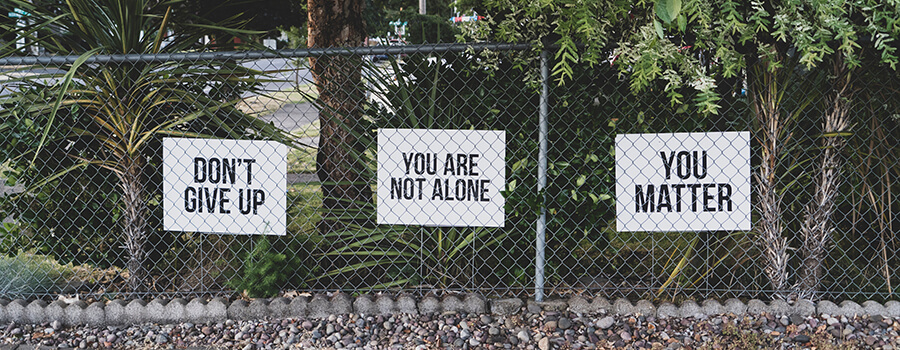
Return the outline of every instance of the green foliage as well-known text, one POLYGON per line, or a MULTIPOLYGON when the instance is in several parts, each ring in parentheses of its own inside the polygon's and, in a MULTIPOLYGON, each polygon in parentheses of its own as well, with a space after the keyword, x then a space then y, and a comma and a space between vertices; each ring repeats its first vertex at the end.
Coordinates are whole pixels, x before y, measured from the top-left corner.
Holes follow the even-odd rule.
POLYGON ((440 43, 454 43, 456 35, 460 32, 445 18, 428 15, 413 14, 407 19, 408 23, 406 40, 409 44, 440 43))
MULTIPOLYGON (((61 292, 62 287, 73 274, 71 270, 60 265, 51 258, 41 255, 21 251, 12 256, 0 256, 0 294, 7 298, 22 298, 29 295, 61 292)), ((8 233, 9 224, 4 224, 4 234, 8 233)))
MULTIPOLYGON (((10 170, 6 177, 27 188, 24 193, 4 198, 3 214, 21 216, 24 232, 47 233, 61 226, 55 250, 70 249, 74 252, 46 252, 70 261, 90 261, 99 265, 120 264, 118 249, 80 252, 75 248, 85 243, 98 243, 98 250, 105 246, 127 246, 133 288, 141 288, 136 282, 142 278, 144 250, 172 242, 172 235, 155 232, 161 212, 158 199, 161 180, 161 156, 158 151, 163 137, 212 137, 242 139, 270 139, 292 144, 290 135, 234 107, 242 92, 253 91, 262 80, 257 79, 258 73, 233 61, 218 59, 195 61, 128 61, 105 64, 85 63, 98 54, 132 54, 179 53, 187 50, 208 49, 199 44, 201 38, 212 32, 245 39, 254 32, 234 28, 243 23, 231 17, 215 23, 198 16, 174 22, 169 15, 181 1, 72 0, 62 7, 46 7, 28 1, 12 0, 11 4, 32 14, 30 23, 23 27, 0 24, 4 28, 55 54, 80 54, 75 62, 54 67, 20 67, 22 73, 6 82, 17 87, 0 97, 0 149, 10 170)), ((0 45, 0 57, 18 54, 13 42, 0 45)), ((45 250, 51 236, 33 243, 18 239, 19 243, 45 250)))
POLYGON ((251 298, 267 297, 274 297, 287 286, 302 287, 305 279, 309 278, 314 270, 304 264, 299 253, 309 251, 302 240, 293 237, 308 237, 304 235, 298 235, 290 238, 262 236, 256 239, 254 247, 244 258, 240 275, 234 277, 228 281, 227 285, 245 293, 251 298), (277 241, 273 246, 272 240, 277 241))

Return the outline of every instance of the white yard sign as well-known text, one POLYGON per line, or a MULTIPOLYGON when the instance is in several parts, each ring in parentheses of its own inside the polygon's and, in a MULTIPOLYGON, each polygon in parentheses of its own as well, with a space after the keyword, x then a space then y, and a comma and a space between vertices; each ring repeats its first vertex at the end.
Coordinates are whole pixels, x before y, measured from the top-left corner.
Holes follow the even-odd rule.
POLYGON ((210 139, 166 138, 163 143, 164 209, 164 229, 174 231, 244 234, 284 235, 286 231, 286 146, 277 142, 210 139))
POLYGON ((750 145, 748 132, 710 132, 702 133, 646 134, 627 134, 617 135, 615 143, 616 169, 616 200, 617 230, 622 232, 713 231, 749 231, 751 227, 750 145))
POLYGON ((498 131, 416 129, 378 129, 377 220, 378 224, 445 226, 467 226, 502 227, 505 221, 504 198, 500 192, 505 188, 505 132, 498 131))

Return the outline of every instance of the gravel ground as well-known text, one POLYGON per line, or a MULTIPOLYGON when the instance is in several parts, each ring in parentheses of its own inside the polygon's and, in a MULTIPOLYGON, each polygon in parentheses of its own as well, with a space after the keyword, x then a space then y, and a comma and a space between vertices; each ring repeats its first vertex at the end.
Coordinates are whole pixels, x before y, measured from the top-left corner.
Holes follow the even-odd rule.
POLYGON ((65 327, 56 322, 41 325, 9 324, 2 331, 0 349, 101 348, 128 349, 327 349, 576 349, 769 349, 900 349, 900 319, 873 317, 833 317, 825 314, 810 317, 762 315, 722 315, 700 319, 691 318, 661 319, 640 316, 588 315, 552 312, 503 316, 457 314, 452 312, 433 316, 394 315, 390 316, 340 315, 318 320, 304 319, 285 319, 254 321, 227 321, 202 324, 183 323, 166 325, 144 324, 125 327, 65 327))

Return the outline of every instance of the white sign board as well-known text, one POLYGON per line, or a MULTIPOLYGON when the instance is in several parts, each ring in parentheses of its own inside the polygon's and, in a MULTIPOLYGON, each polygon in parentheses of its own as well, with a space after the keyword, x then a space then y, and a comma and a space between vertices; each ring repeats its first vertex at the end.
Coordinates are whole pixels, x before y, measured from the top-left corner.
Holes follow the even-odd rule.
POLYGON ((505 200, 501 193, 505 186, 505 131, 416 129, 378 129, 377 178, 377 220, 378 224, 408 225, 486 227, 503 227, 505 219, 504 207, 505 200))
POLYGON ((750 140, 749 132, 710 132, 702 133, 646 134, 618 134, 615 143, 616 173, 616 202, 617 230, 621 232, 749 231, 751 227, 750 140))
POLYGON ((286 145, 270 141, 256 141, 209 139, 165 138, 163 142, 163 172, 164 230, 176 231, 245 234, 285 235, 286 231, 286 145))

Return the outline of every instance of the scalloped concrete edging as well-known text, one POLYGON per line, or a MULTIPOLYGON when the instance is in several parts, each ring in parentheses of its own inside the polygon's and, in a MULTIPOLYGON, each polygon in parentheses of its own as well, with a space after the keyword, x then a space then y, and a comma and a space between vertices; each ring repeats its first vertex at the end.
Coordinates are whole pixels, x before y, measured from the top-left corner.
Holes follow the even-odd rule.
POLYGON ((418 300, 408 295, 363 295, 353 298, 342 292, 329 296, 319 293, 311 297, 281 298, 228 301, 222 298, 185 300, 180 298, 170 300, 154 299, 148 303, 143 300, 117 300, 87 304, 81 301, 69 304, 62 301, 55 301, 49 304, 40 300, 28 302, 21 299, 0 301, 0 323, 41 323, 59 321, 65 325, 117 325, 150 322, 156 323, 205 322, 226 320, 247 320, 271 318, 324 318, 334 314, 354 313, 372 315, 405 314, 437 314, 447 312, 506 315, 522 313, 539 313, 545 311, 567 311, 582 314, 616 314, 623 315, 638 314, 660 318, 681 317, 701 317, 721 314, 750 315, 766 314, 807 316, 821 314, 836 316, 873 315, 900 318, 900 301, 889 301, 883 304, 868 300, 861 305, 851 301, 844 301, 839 304, 824 300, 814 304, 810 301, 788 302, 777 300, 768 303, 755 299, 746 302, 736 299, 729 299, 722 302, 710 299, 701 302, 685 301, 677 305, 667 302, 656 305, 644 299, 633 303, 626 299, 617 299, 611 302, 603 297, 589 299, 581 296, 537 302, 515 298, 489 299, 477 294, 448 295, 441 298, 427 296, 418 300))

